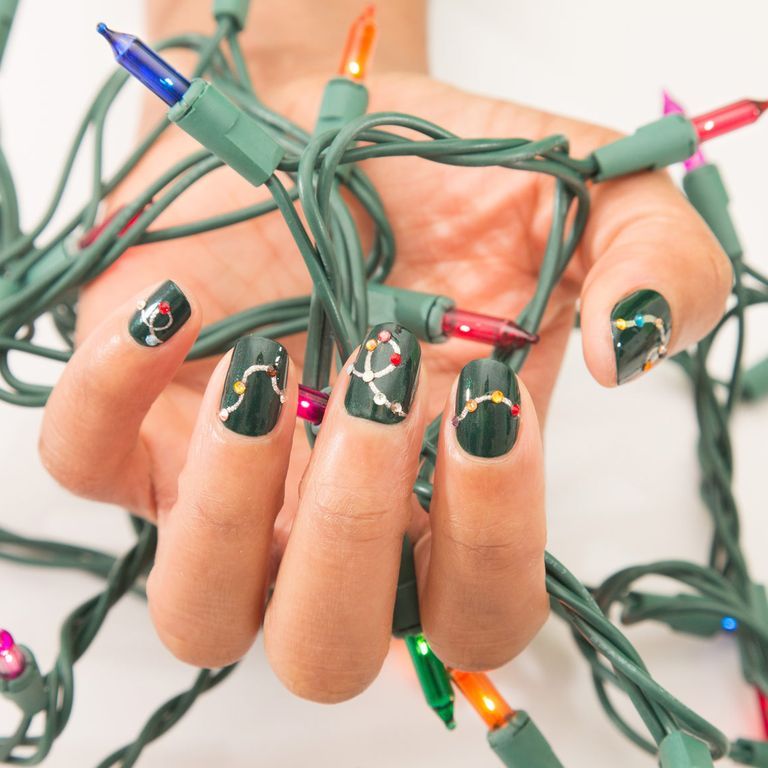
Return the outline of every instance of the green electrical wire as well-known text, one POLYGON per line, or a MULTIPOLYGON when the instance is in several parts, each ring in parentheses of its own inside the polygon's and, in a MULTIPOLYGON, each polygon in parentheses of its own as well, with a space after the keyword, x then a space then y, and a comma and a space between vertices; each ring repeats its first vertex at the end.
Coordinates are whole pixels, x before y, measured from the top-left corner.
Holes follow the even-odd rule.
MULTIPOLYGON (((107 116, 129 78, 121 71, 107 79, 87 108, 65 158, 63 168, 44 213, 28 231, 22 231, 12 173, 3 153, 0 159, 0 400, 29 407, 43 407, 51 388, 19 377, 12 364, 24 354, 64 363, 71 357, 79 290, 134 247, 192 236, 268 216, 281 216, 312 279, 312 294, 254 306, 204 328, 188 358, 195 359, 222 354, 242 335, 254 331, 273 337, 307 332, 303 383, 319 390, 328 386, 336 369, 364 335, 368 325, 367 282, 383 283, 397 258, 395 238, 380 196, 358 163, 396 157, 460 167, 492 167, 553 177, 552 220, 535 292, 516 320, 529 331, 537 332, 549 302, 582 237, 589 213, 589 185, 600 173, 595 157, 572 158, 566 137, 464 139, 431 122, 400 113, 366 114, 339 128, 313 136, 264 105, 254 91, 232 16, 222 15, 212 35, 180 35, 163 42, 159 48, 184 48, 198 55, 194 75, 205 75, 271 136, 285 153, 278 170, 265 184, 270 198, 226 214, 163 228, 154 227, 159 216, 202 179, 223 164, 203 148, 168 167, 110 221, 93 242, 81 248, 75 244, 96 222, 101 203, 120 185, 169 126, 165 120, 152 128, 111 177, 104 178, 103 158, 107 116), (90 195, 64 225, 48 232, 69 184, 72 168, 90 139, 90 195), (35 343, 35 325, 45 317, 52 319, 64 345, 60 349, 35 343), (374 236, 365 253, 352 210, 361 212, 374 236)), ((701 494, 713 522, 713 539, 708 565, 668 562, 626 568, 590 591, 551 554, 546 555, 547 586, 555 613, 570 624, 579 650, 591 667, 598 698, 611 721, 634 743, 653 754, 667 738, 683 732, 706 744, 715 759, 729 752, 728 738, 654 681, 636 649, 608 617, 615 605, 623 605, 626 622, 648 619, 686 626, 686 621, 731 616, 740 623, 738 636, 747 679, 768 691, 768 613, 761 615, 763 594, 753 582, 739 542, 738 511, 732 488, 733 460, 729 437, 730 418, 740 398, 743 340, 746 308, 768 302, 768 279, 739 259, 735 261, 734 304, 718 327, 692 351, 675 358, 691 383, 700 431, 701 494), (736 324, 738 340, 728 380, 715 379, 708 370, 708 356, 717 336, 730 323, 736 324), (641 611, 643 595, 631 588, 647 575, 661 575, 688 590, 641 611), (630 724, 617 711, 607 690, 625 694, 639 718, 630 724)), ((80 570, 103 581, 102 591, 72 611, 61 628, 59 654, 45 679, 47 702, 42 728, 31 736, 26 718, 12 736, 0 741, 11 764, 34 765, 45 759, 70 719, 74 700, 74 667, 94 640, 115 604, 129 592, 144 598, 144 583, 155 553, 156 532, 152 524, 132 518, 137 543, 121 557, 83 547, 21 536, 0 528, 0 557, 22 565, 80 570)), ((135 765, 145 747, 168 731, 201 695, 224 680, 234 667, 200 671, 191 687, 160 706, 134 740, 105 758, 97 768, 135 765)), ((426 510, 430 505, 439 423, 436 419, 426 430, 415 494, 426 510)), ((529 349, 494 349, 493 357, 520 371, 529 349)))

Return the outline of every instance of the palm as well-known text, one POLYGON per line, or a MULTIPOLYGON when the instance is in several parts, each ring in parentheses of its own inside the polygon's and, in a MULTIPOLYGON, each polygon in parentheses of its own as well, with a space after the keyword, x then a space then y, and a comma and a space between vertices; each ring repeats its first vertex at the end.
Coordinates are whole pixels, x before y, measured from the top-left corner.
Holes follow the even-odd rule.
MULTIPOLYGON (((369 163, 365 168, 383 199, 396 236, 398 256, 388 283, 452 296, 462 308, 514 317, 531 296, 548 230, 550 199, 546 192, 548 182, 536 176, 497 169, 459 169, 412 159, 391 159, 369 163)), ((196 294, 207 324, 250 306, 310 292, 310 280, 282 219, 277 213, 230 228, 206 233, 189 240, 152 244, 134 250, 87 288, 82 297, 80 333, 86 332, 118 301, 153 282, 172 277, 196 294)), ((390 76, 375 84, 372 109, 419 114, 463 136, 541 136, 550 131, 543 114, 470 96, 422 77, 390 76)), ((176 499, 177 478, 186 458, 186 448, 215 358, 186 364, 149 413, 141 434, 152 456, 163 457, 155 465, 154 487, 160 514, 176 499)), ((543 327, 544 343, 531 354, 524 378, 540 409, 545 410, 567 335, 582 270, 574 268, 572 280, 561 283, 543 327)), ((158 226, 172 225, 254 204, 254 189, 224 168, 191 189, 159 221, 158 226)), ((434 415, 441 410, 455 374, 468 359, 486 354, 488 349, 467 341, 424 348, 434 415)), ((173 129, 122 193, 127 200, 175 157, 193 148, 188 138, 173 129)), ((278 521, 278 533, 285 533, 295 510, 299 479, 308 458, 307 442, 297 435, 286 493, 286 505, 278 521)), ((314 98, 296 98, 296 93, 318 93, 322 83, 302 81, 280 93, 276 104, 302 124, 310 124, 314 98)), ((300 366, 303 358, 303 337, 286 339, 293 361, 300 366)), ((593 129, 574 123, 588 141, 593 129)))

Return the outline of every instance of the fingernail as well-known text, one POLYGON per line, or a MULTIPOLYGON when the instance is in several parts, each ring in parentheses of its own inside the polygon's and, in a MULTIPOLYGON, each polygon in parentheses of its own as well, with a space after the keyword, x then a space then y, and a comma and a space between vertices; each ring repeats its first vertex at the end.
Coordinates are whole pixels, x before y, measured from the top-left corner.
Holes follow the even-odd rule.
POLYGON ((288 368, 288 356, 284 347, 275 341, 256 335, 251 335, 239 339, 234 348, 221 399, 219 417, 227 428, 242 435, 257 436, 269 433, 276 425, 284 402, 288 368))
POLYGON ((385 323, 376 326, 371 330, 362 345, 355 361, 347 370, 351 378, 345 400, 346 409, 351 415, 385 424, 393 424, 401 422, 409 412, 415 391, 419 370, 421 350, 417 340, 411 333, 398 324, 385 323))
POLYGON ((617 383, 622 384, 651 369, 656 363, 667 355, 671 331, 671 314, 669 305, 662 295, 653 290, 640 290, 631 294, 616 304, 611 316, 611 324, 616 361, 617 383))
POLYGON ((451 423, 456 429, 457 440, 463 449, 474 456, 489 458, 503 455, 513 448, 519 430, 520 394, 516 376, 508 366, 498 361, 489 359, 480 359, 469 362, 461 371, 457 387, 455 413, 451 423))
POLYGON ((129 320, 129 333, 139 344, 149 347, 155 347, 170 339, 183 325, 191 315, 191 307, 183 292, 174 282, 168 280, 146 299, 137 303, 137 310, 129 320))

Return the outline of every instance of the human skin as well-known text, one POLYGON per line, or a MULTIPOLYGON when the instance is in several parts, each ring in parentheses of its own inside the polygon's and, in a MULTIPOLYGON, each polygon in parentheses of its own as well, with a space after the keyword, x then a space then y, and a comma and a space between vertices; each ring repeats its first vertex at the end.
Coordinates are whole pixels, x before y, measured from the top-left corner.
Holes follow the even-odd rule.
MULTIPOLYGON (((591 217, 581 246, 554 294, 519 383, 520 411, 513 448, 494 458, 474 456, 461 448, 449 420, 455 415, 456 381, 463 366, 487 351, 462 340, 422 348, 420 378, 407 418, 396 424, 380 424, 352 415, 344 406, 349 377, 339 377, 312 457, 294 416, 304 337, 282 339, 290 355, 285 405, 272 432, 253 438, 232 432, 216 418, 231 353, 221 359, 182 363, 203 321, 209 323, 255 304, 307 293, 311 283, 279 214, 180 241, 151 244, 133 250, 81 292, 76 351, 46 407, 40 454, 54 477, 77 494, 122 505, 159 524, 158 555, 147 586, 151 612, 160 637, 180 659, 202 666, 221 666, 244 655, 263 623, 266 649, 277 675, 298 695, 321 701, 342 701, 362 691, 375 677, 387 653, 401 538, 407 529, 415 543, 422 621, 434 650, 447 664, 464 669, 495 668, 522 651, 548 615, 543 560, 545 540, 544 487, 540 433, 579 299, 585 361, 596 380, 609 387, 617 380, 611 320, 614 305, 636 290, 651 289, 666 297, 672 317, 671 354, 704 336, 720 318, 731 283, 730 264, 706 227, 663 172, 608 182, 594 189, 591 217), (137 345, 126 331, 136 303, 168 278, 179 285, 191 303, 191 316, 171 340, 152 350, 137 345), (424 424, 443 413, 431 515, 422 514, 411 495, 424 424), (264 594, 273 583, 275 592, 265 610, 264 594)), ((514 318, 533 292, 551 218, 551 179, 497 169, 468 171, 404 158, 366 163, 366 171, 381 194, 399 247, 389 284, 450 295, 463 308, 514 318)), ((431 120, 463 136, 568 136, 577 157, 617 136, 607 129, 457 90, 426 76, 424 4, 389 0, 380 7, 381 36, 371 79, 371 111, 402 111, 431 120)), ((254 1, 242 42, 260 95, 274 109, 311 128, 327 77, 335 72, 348 23, 360 10, 359 2, 254 1)), ((164 214, 157 226, 178 224, 254 203, 254 189, 225 168, 196 185, 164 214)), ((155 0, 148 6, 151 39, 190 29, 210 30, 209 3, 155 0)), ((189 138, 172 128, 112 199, 114 205, 131 198, 164 168, 194 147, 189 138)), ((188 69, 187 57, 172 59, 188 69)))

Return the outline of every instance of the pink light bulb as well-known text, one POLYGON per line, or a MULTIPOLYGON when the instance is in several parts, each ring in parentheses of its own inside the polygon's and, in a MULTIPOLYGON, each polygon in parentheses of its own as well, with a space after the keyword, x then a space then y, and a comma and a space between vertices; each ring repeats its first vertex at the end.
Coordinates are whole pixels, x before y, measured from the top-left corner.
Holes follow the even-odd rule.
POLYGON ((314 424, 318 424, 322 421, 326 408, 329 397, 326 393, 309 388, 302 384, 299 384, 299 390, 297 408, 297 416, 314 424))
POLYGON ((0 630, 0 678, 6 680, 14 680, 22 675, 26 666, 26 659, 23 652, 16 644, 11 634, 5 630, 0 630))
POLYGON ((691 119, 701 142, 723 135, 756 122, 768 108, 768 101, 760 101, 749 99, 742 99, 691 119))
MULTIPOLYGON (((667 90, 663 90, 663 112, 665 116, 671 114, 680 114, 685 115, 685 112, 681 104, 674 99, 667 90)), ((684 161, 684 166, 687 174, 699 167, 708 164, 707 160, 700 147, 691 157, 684 161)))
POLYGON ((530 333, 512 321, 505 319, 459 309, 451 309, 445 312, 442 323, 442 331, 449 336, 458 337, 503 347, 521 348, 528 344, 536 343, 539 339, 538 335, 530 333))

